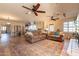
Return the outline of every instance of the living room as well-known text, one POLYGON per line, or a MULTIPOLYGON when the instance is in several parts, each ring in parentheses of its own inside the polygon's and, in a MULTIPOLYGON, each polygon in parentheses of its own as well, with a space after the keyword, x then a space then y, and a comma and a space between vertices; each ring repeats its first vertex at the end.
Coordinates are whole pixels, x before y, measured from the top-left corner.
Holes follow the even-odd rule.
MULTIPOLYGON (((79 5, 77 2, 76 4, 70 3, 65 3, 67 4, 63 3, 62 4, 60 3, 17 3, 19 4, 15 3, 4 3, 0 4, 0 38, 1 36, 0 45, 0 55, 10 55, 17 56, 15 55, 20 56, 18 55, 25 56, 52 56, 56 55, 54 56, 67 55, 65 56, 74 55, 79 55, 77 52, 77 54, 71 53, 73 48, 73 50, 74 52, 74 48, 77 45, 78 46, 77 41, 76 44, 76 45, 74 45, 76 43, 73 43, 73 44, 70 42, 74 40, 71 39, 74 37, 78 38, 77 37, 75 33, 77 32, 78 34, 79 30, 79 14, 78 16, 79 10, 79 5), (72 50, 70 47, 71 47, 70 44, 75 46, 73 47, 72 46, 72 50)), ((77 49, 76 51, 78 51, 77 49)))

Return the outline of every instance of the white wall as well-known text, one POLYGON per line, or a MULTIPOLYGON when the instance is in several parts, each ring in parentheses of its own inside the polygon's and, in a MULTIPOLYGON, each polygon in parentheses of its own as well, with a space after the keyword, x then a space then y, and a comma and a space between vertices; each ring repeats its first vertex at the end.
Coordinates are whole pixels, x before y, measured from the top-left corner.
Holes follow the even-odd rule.
MULTIPOLYGON (((9 21, 11 23, 10 26, 11 24, 10 30, 11 28, 11 35, 12 33, 12 36, 15 31, 14 30, 14 26, 19 25, 17 26, 21 26, 21 31, 25 31, 23 29, 24 26, 25 28, 25 23, 21 22, 9 21)), ((7 24, 8 21, 4 20, 0 20, 0 27, 7 24)))

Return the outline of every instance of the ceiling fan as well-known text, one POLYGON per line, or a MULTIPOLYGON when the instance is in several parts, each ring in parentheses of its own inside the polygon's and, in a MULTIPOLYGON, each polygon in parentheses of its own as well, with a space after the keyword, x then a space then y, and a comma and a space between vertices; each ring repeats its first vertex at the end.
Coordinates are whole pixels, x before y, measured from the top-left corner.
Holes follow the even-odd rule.
POLYGON ((55 20, 61 19, 59 18, 58 17, 58 16, 63 15, 61 16, 66 17, 66 13, 62 13, 62 14, 61 13, 57 13, 56 15, 57 17, 52 16, 51 15, 51 20, 57 21, 55 20))
POLYGON ((61 18, 53 16, 48 16, 46 17, 50 17, 51 20, 55 21, 61 18))
POLYGON ((62 15, 64 17, 66 17, 66 13, 62 12, 64 13, 58 13, 56 14, 57 16, 62 15))
POLYGON ((51 16, 51 20, 55 21, 59 19, 60 18, 51 16))
POLYGON ((40 6, 39 2, 37 5, 33 5, 33 8, 32 9, 25 6, 22 6, 22 7, 31 11, 37 16, 38 16, 38 13, 47 13, 45 11, 39 10, 38 10, 40 6))
POLYGON ((57 16, 61 16, 66 17, 66 13, 62 13, 61 15, 61 13, 57 13, 57 14, 54 15, 56 16, 47 16, 51 18, 51 20, 57 21, 55 20, 61 19, 57 16))

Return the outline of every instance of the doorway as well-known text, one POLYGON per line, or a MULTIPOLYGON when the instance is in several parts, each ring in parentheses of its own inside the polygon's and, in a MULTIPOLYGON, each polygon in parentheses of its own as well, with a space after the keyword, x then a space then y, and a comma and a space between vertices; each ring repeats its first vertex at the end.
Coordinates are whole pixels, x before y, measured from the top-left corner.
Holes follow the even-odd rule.
POLYGON ((2 25, 1 28, 1 32, 2 34, 6 33, 10 34, 11 32, 11 25, 2 25))

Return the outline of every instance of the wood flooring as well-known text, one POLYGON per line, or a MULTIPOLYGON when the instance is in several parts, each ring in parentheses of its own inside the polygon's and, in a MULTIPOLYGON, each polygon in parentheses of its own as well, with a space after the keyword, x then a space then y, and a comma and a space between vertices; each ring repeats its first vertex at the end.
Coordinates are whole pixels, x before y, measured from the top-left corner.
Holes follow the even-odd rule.
POLYGON ((28 43, 25 39, 26 38, 22 36, 20 37, 12 37, 7 34, 2 34, 0 40, 0 56, 60 56, 63 48, 63 43, 49 40, 46 39, 32 44, 28 43))

